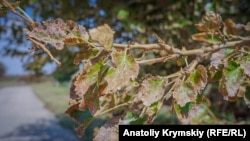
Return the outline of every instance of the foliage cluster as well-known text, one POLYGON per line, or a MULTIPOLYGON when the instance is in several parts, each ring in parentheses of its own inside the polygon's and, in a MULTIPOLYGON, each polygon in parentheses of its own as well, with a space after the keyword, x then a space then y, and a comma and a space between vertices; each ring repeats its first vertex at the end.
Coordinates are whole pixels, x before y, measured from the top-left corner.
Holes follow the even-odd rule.
POLYGON ((29 23, 29 28, 26 29, 27 39, 33 43, 32 51, 36 52, 42 50, 54 61, 59 65, 63 65, 58 59, 53 56, 52 50, 62 51, 66 48, 74 49, 76 50, 72 60, 75 65, 83 65, 82 69, 73 76, 70 91, 70 105, 66 112, 76 123, 76 131, 79 136, 83 135, 86 128, 91 122, 95 118, 108 114, 110 121, 102 127, 101 127, 93 139, 97 140, 108 139, 116 141, 118 137, 117 133, 119 124, 151 124, 159 112, 161 108, 166 102, 171 103, 174 112, 182 124, 204 124, 227 123, 217 118, 210 108, 212 103, 205 92, 208 84, 217 84, 218 91, 222 94, 225 101, 233 102, 242 99, 245 101, 245 106, 250 104, 250 52, 249 47, 250 39, 249 35, 250 31, 250 22, 245 24, 235 23, 231 18, 223 19, 220 14, 210 11, 206 12, 200 21, 194 25, 198 32, 191 35, 193 41, 199 42, 199 46, 191 49, 185 46, 180 49, 167 43, 157 35, 153 35, 157 39, 155 43, 145 44, 130 42, 123 44, 114 43, 115 32, 107 23, 93 28, 87 29, 81 25, 71 20, 54 19, 50 20, 45 20, 40 23, 34 21, 16 5, 11 3, 6 0, 2 0, 0 6, 10 10, 21 17, 29 23), (166 75, 159 75, 143 72, 141 68, 145 66, 150 66, 156 63, 166 65, 171 63, 178 67, 174 72, 166 70, 166 75), (157 56, 149 57, 151 53, 157 53, 157 56), (22 12, 16 12, 18 8, 22 12))

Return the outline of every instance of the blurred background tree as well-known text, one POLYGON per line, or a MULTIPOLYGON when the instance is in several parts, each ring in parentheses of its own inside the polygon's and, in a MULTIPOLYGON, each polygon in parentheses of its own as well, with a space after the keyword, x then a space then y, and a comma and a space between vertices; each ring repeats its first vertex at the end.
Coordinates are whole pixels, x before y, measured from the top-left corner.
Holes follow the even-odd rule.
POLYGON ((0 64, 0 78, 4 76, 6 71, 6 69, 3 63, 1 61, 0 64))
MULTIPOLYGON (((246 24, 250 19, 250 0, 225 0, 221 1, 215 0, 188 0, 184 1, 168 0, 107 0, 59 0, 22 0, 20 3, 21 8, 25 10, 35 21, 39 22, 44 20, 60 18, 67 20, 74 20, 88 29, 107 23, 115 32, 115 43, 139 42, 140 43, 153 43, 157 41, 156 35, 168 44, 172 45, 177 48, 187 47, 188 49, 200 47, 200 43, 192 41, 191 36, 196 30, 194 26, 207 11, 214 11, 220 13, 223 19, 229 18, 238 23, 246 24)), ((7 42, 2 45, 1 54, 23 57, 30 53, 27 49, 30 45, 27 41, 23 30, 26 24, 11 13, 7 13, 8 18, 1 18, 0 25, 0 38, 7 42), (18 46, 25 46, 25 49, 15 48, 10 47, 11 45, 18 46), (11 31, 7 30, 6 25, 10 27, 11 31), (9 22, 10 18, 12 22, 9 22)), ((76 50, 73 48, 66 48, 59 52, 50 48, 53 55, 62 62, 62 66, 56 68, 52 75, 60 82, 70 81, 72 75, 78 70, 78 66, 74 65, 72 60, 76 50)), ((42 68, 48 63, 52 61, 42 52, 35 52, 35 58, 25 62, 25 69, 34 71, 34 74, 38 76, 43 75, 42 68)), ((144 66, 140 73, 149 73, 161 75, 169 74, 179 68, 170 63, 166 64, 160 62, 150 66, 144 66)), ((209 93, 214 95, 209 96, 212 98, 214 106, 220 107, 216 112, 226 111, 240 114, 240 118, 246 118, 248 115, 245 110, 233 111, 229 108, 232 103, 223 104, 222 97, 216 95, 217 92, 211 88, 209 93)), ((161 52, 147 54, 148 59, 158 55, 162 55, 161 52)), ((139 51, 134 51, 139 56, 143 54, 139 51)), ((240 109, 242 103, 236 103, 240 109)))

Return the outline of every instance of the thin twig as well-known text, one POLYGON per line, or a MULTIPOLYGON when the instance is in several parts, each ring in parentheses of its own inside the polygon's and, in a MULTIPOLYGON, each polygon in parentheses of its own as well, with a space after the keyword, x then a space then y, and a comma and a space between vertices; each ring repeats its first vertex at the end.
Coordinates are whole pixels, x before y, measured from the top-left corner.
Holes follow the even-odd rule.
POLYGON ((146 60, 137 61, 138 64, 146 64, 150 65, 155 63, 164 62, 171 59, 179 57, 179 55, 177 54, 173 54, 173 55, 161 57, 159 58, 150 59, 146 60))
POLYGON ((28 38, 28 39, 37 45, 45 51, 53 61, 54 61, 60 66, 61 66, 61 62, 59 61, 55 58, 54 57, 51 53, 44 45, 32 38, 28 38))
MULTIPOLYGON (((26 21, 31 25, 35 24, 34 23, 34 22, 31 18, 27 17, 26 16, 28 14, 25 14, 25 16, 23 15, 17 12, 15 8, 5 0, 3 0, 3 4, 7 7, 14 13, 25 20, 26 21)), ((22 9, 21 11, 23 13, 25 13, 22 9)), ((20 10, 22 8, 19 7, 18 9, 20 10)))
MULTIPOLYGON (((225 48, 237 47, 239 45, 248 44, 250 41, 250 39, 244 39, 246 40, 241 40, 228 42, 224 44, 215 45, 209 46, 205 46, 198 49, 184 50, 180 50, 169 45, 165 44, 132 44, 129 46, 131 50, 132 49, 137 49, 152 50, 156 49, 157 50, 163 50, 163 49, 169 52, 170 54, 172 51, 172 54, 178 54, 184 56, 189 56, 206 53, 209 52, 214 51, 225 48)), ((116 48, 123 49, 127 48, 127 45, 125 44, 114 44, 113 46, 116 48)))

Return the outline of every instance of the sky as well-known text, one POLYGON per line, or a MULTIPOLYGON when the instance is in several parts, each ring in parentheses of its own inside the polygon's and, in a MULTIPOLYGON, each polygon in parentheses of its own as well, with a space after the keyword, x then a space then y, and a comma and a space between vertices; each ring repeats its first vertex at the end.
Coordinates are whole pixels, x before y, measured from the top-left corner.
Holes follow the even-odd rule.
MULTIPOLYGON (((17 76, 30 74, 30 72, 26 71, 23 66, 24 64, 20 57, 14 57, 3 55, 1 54, 1 50, 0 51, 0 55, 1 57, 0 62, 4 64, 6 70, 5 75, 10 76, 17 76)), ((4 35, 1 35, 0 38, 0 49, 6 46, 12 48, 17 48, 18 46, 18 50, 23 50, 21 51, 29 52, 30 50, 28 49, 31 45, 24 41, 25 43, 22 44, 17 46, 13 45, 9 46, 7 42, 4 37, 11 36, 12 36, 10 31, 6 31, 8 32, 4 35)), ((10 12, 7 15, 8 20, 6 24, 5 19, 0 17, 0 26, 5 26, 3 27, 8 29, 7 30, 11 28, 13 22, 18 25, 20 24, 23 24, 23 22, 20 22, 20 23, 15 19, 17 16, 10 12), (16 20, 11 20, 14 19, 16 20)), ((46 64, 43 70, 46 73, 44 74, 49 74, 53 72, 55 69, 56 65, 53 63, 49 64, 46 64)), ((31 16, 32 16, 31 12, 32 13, 31 9, 28 8, 24 10, 31 16)), ((22 28, 26 28, 26 26, 25 25, 21 25, 24 27, 22 28)))

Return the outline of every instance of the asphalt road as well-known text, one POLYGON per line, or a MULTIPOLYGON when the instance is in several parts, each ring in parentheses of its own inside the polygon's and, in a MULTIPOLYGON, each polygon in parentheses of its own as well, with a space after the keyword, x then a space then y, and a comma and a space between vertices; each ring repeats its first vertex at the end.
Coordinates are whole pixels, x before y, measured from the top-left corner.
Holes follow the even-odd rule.
POLYGON ((5 87, 0 89, 0 141, 79 141, 74 132, 61 127, 52 113, 46 109, 45 109, 43 104, 35 95, 32 90, 29 86, 15 86, 11 87, 5 87))

